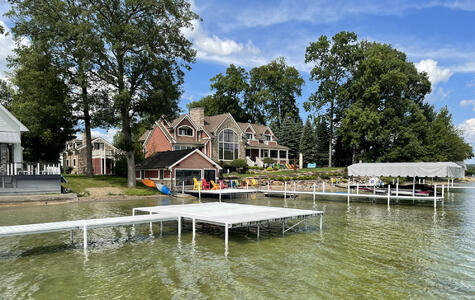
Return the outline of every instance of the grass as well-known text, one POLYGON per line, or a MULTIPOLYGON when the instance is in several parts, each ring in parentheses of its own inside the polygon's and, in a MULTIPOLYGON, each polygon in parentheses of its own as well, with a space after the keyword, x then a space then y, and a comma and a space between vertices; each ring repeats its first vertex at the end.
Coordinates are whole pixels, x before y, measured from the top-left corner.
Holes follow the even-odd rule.
POLYGON ((157 190, 144 186, 141 182, 137 182, 137 186, 134 188, 127 188, 127 178, 123 177, 115 176, 100 176, 88 177, 84 175, 70 175, 64 175, 68 182, 64 186, 70 189, 73 193, 84 194, 87 192, 86 188, 92 188, 111 187, 120 188, 123 195, 134 196, 144 196, 160 194, 157 190))
MULTIPOLYGON (((224 174, 224 177, 236 177, 243 178, 259 176, 269 176, 267 175, 276 176, 290 176, 295 174, 294 170, 288 169, 271 171, 261 170, 250 169, 249 171, 254 172, 251 174, 241 174, 234 172, 228 174, 224 174)), ((297 174, 312 172, 312 173, 327 172, 335 172, 340 171, 344 168, 331 168, 325 167, 327 168, 309 168, 297 169, 297 174)))

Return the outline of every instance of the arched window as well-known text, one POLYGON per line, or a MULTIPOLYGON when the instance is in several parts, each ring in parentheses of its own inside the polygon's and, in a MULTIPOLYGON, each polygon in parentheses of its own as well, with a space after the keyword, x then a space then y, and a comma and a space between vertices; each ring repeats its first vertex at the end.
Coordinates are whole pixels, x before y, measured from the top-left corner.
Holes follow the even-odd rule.
POLYGON ((238 135, 231 129, 223 129, 219 134, 218 138, 219 148, 218 147, 219 155, 219 160, 233 160, 238 158, 238 152, 239 148, 238 135))
POLYGON ((178 128, 178 136, 193 136, 193 129, 191 127, 187 126, 182 126, 178 128))

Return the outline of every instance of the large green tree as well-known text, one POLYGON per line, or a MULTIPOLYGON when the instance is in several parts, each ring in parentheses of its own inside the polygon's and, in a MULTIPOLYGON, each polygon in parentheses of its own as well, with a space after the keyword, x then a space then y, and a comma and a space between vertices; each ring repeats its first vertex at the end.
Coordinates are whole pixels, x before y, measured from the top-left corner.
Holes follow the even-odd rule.
POLYGON ((313 65, 310 75, 310 80, 315 81, 318 85, 317 89, 304 104, 305 110, 325 111, 329 123, 328 166, 332 167, 332 160, 334 137, 334 126, 338 121, 336 115, 344 109, 337 103, 342 86, 349 78, 359 56, 356 33, 351 32, 341 32, 333 36, 331 40, 325 35, 320 36, 317 42, 312 42, 306 49, 305 62, 313 65))
POLYGON ((12 87, 6 80, 0 79, 0 104, 7 106, 12 101, 14 93, 14 89, 12 87))
POLYGON ((192 27, 192 21, 199 17, 192 12, 190 3, 185 0, 83 0, 89 5, 90 15, 88 19, 101 43, 94 49, 96 56, 95 64, 98 69, 97 74, 105 84, 111 87, 109 91, 113 96, 114 103, 113 107, 120 120, 120 126, 123 136, 123 143, 127 161, 128 186, 135 186, 135 164, 132 131, 133 126, 142 118, 155 118, 161 115, 175 114, 177 107, 177 102, 181 93, 180 87, 183 81, 184 69, 190 69, 190 63, 194 62, 196 51, 191 48, 191 43, 183 34, 183 29, 192 27))
POLYGON ((317 155, 316 157, 317 150, 316 148, 317 142, 315 138, 315 131, 312 123, 309 118, 307 118, 301 134, 299 149, 299 151, 303 156, 303 160, 304 164, 312 163, 316 162, 317 155))
POLYGON ((34 45, 29 47, 23 47, 16 50, 16 54, 10 63, 14 68, 12 75, 12 83, 16 86, 17 90, 8 106, 11 112, 30 130, 22 135, 22 144, 24 148, 24 160, 32 162, 57 162, 60 154, 64 148, 65 142, 73 137, 76 120, 73 116, 71 102, 68 96, 68 88, 61 76, 61 72, 52 63, 52 56, 34 45))
POLYGON ((225 113, 231 113, 238 122, 249 122, 249 117, 244 108, 244 96, 248 89, 248 75, 245 69, 231 64, 226 70, 224 74, 220 73, 210 79, 211 83, 210 86, 214 93, 205 97, 198 101, 193 102, 188 105, 189 108, 198 107, 203 107, 205 110, 205 114, 209 116, 225 113))
POLYGON ((300 146, 300 140, 303 128, 302 122, 300 118, 296 120, 290 117, 286 117, 280 127, 281 128, 276 128, 272 130, 277 134, 279 144, 285 146, 289 147, 289 160, 298 159, 300 146))
POLYGON ((87 176, 93 176, 92 159, 91 127, 107 125, 111 120, 107 110, 110 106, 107 90, 103 86, 95 75, 94 66, 95 49, 101 42, 93 32, 93 25, 89 21, 91 4, 85 1, 77 0, 48 0, 22 1, 12 0, 9 15, 15 22, 12 31, 17 38, 27 37, 36 44, 46 49, 57 69, 61 71, 61 75, 67 84, 75 115, 84 127, 86 151, 86 172, 87 176))
POLYGON ((251 69, 249 87, 246 99, 246 108, 251 116, 252 121, 258 121, 263 120, 266 124, 271 124, 275 123, 275 127, 280 127, 285 117, 293 117, 296 121, 299 117, 299 111, 296 102, 296 98, 301 96, 302 88, 304 81, 295 67, 287 65, 285 59, 281 57, 265 65, 251 69))

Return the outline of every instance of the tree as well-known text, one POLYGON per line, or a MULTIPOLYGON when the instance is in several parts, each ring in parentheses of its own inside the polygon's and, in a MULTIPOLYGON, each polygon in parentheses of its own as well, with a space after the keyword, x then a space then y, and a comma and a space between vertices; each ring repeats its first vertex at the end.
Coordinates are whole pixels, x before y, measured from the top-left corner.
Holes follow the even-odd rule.
POLYGON ((225 113, 231 113, 238 122, 249 122, 249 115, 245 112, 243 99, 248 87, 248 75, 244 68, 231 64, 226 70, 225 74, 220 73, 210 79, 211 83, 210 87, 215 93, 207 96, 198 101, 193 102, 188 105, 189 108, 198 107, 205 107, 205 114, 209 116, 225 113))
POLYGON ((23 47, 16 50, 16 55, 12 60, 11 65, 15 67, 13 74, 12 81, 17 90, 8 106, 11 112, 30 130, 22 135, 22 144, 24 148, 24 157, 26 161, 37 162, 41 161, 50 162, 57 162, 66 142, 73 137, 76 120, 72 114, 72 109, 67 86, 61 78, 61 72, 52 64, 50 55, 32 45, 31 47, 23 47))
POLYGON ((334 137, 335 114, 338 107, 335 102, 339 96, 339 91, 342 85, 350 76, 351 71, 358 58, 358 52, 357 37, 355 33, 343 31, 333 36, 331 43, 325 35, 320 36, 317 42, 313 42, 306 48, 305 63, 313 63, 314 65, 310 73, 310 80, 315 81, 319 84, 316 93, 315 91, 303 105, 307 111, 314 109, 318 111, 325 110, 329 122, 328 166, 332 167, 332 160, 334 137))
POLYGON ((290 160, 294 159, 298 159, 299 153, 300 139, 303 127, 300 118, 298 121, 294 121, 294 119, 289 117, 290 118, 285 118, 279 131, 278 132, 278 141, 280 145, 287 146, 289 149, 289 158, 290 160))
POLYGON ((266 123, 275 123, 275 127, 280 127, 285 117, 290 117, 299 118, 299 111, 296 102, 296 97, 301 96, 302 88, 304 81, 296 68, 287 65, 284 58, 281 57, 265 65, 254 68, 250 71, 250 84, 246 99, 246 109, 250 114, 253 121, 262 121, 266 123))
POLYGON ((353 163, 358 160, 373 161, 411 161, 423 159, 425 153, 426 133, 429 126, 423 107, 424 98, 430 91, 430 84, 425 73, 419 73, 412 63, 407 61, 406 55, 388 45, 363 41, 360 45, 363 55, 352 75, 351 79, 343 87, 346 91, 344 100, 348 106, 343 115, 338 133, 341 137, 342 142, 347 144, 351 147, 353 154, 353 163))
POLYGON ((300 140, 299 152, 303 154, 303 160, 304 164, 312 163, 316 162, 316 150, 317 143, 315 137, 315 132, 312 123, 308 117, 303 128, 300 140))
POLYGON ((88 19, 101 43, 94 49, 96 56, 95 63, 98 69, 97 74, 104 83, 113 87, 108 91, 113 94, 113 107, 119 118, 127 161, 128 186, 135 186, 135 170, 134 147, 132 135, 132 128, 140 118, 151 118, 174 114, 181 91, 180 86, 183 81, 184 69, 190 69, 189 64, 194 61, 196 51, 191 48, 191 43, 183 34, 183 29, 192 27, 191 22, 199 17, 190 10, 190 3, 184 0, 166 1, 148 0, 144 1, 134 0, 130 1, 120 0, 84 0, 89 6, 91 14, 88 19))
POLYGON ((69 87, 69 94, 76 117, 83 122, 86 140, 84 142, 86 146, 86 172, 87 176, 93 176, 92 158, 91 127, 103 126, 111 122, 110 113, 106 110, 110 106, 107 92, 94 74, 94 65, 93 58, 95 54, 94 50, 101 42, 94 33, 92 25, 89 21, 90 4, 85 1, 78 0, 72 1, 59 0, 19 1, 14 0, 10 11, 8 15, 15 20, 15 25, 12 30, 16 37, 28 37, 36 44, 47 50, 60 74, 69 87))
POLYGON ((2 79, 0 79, 0 104, 6 106, 13 100, 14 91, 10 84, 6 81, 2 79))

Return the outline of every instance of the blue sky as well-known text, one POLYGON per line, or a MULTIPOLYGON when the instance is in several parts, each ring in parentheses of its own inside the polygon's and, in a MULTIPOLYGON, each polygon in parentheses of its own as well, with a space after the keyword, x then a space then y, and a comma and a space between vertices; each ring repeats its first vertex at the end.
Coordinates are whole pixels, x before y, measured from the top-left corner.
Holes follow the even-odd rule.
MULTIPOLYGON (((437 108, 447 105, 453 115, 454 123, 464 130, 466 139, 475 147, 475 38, 475 1, 413 1, 405 0, 353 1, 327 0, 305 1, 204 1, 195 0, 191 5, 204 21, 195 23, 194 30, 185 32, 198 52, 197 61, 186 75, 180 107, 186 111, 186 104, 210 93, 209 78, 225 70, 231 63, 242 66, 247 69, 264 64, 280 56, 286 57, 288 63, 296 67, 306 81, 302 97, 298 100, 303 120, 307 115, 301 105, 316 87, 314 83, 308 80, 309 66, 304 63, 305 48, 323 34, 331 36, 342 30, 356 32, 360 39, 389 43, 400 50, 406 52, 410 61, 414 62, 417 68, 428 73, 434 89, 426 99, 437 108)), ((12 49, 11 37, 0 37, 0 77, 5 76, 5 59, 12 49)), ((8 4, 0 0, 0 10, 4 12, 8 9, 8 4)), ((2 16, 1 21, 8 26, 12 24, 2 16)), ((98 130, 96 134, 107 135, 103 130, 98 130)), ((114 132, 109 132, 109 138, 114 132)))

